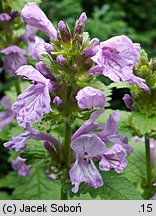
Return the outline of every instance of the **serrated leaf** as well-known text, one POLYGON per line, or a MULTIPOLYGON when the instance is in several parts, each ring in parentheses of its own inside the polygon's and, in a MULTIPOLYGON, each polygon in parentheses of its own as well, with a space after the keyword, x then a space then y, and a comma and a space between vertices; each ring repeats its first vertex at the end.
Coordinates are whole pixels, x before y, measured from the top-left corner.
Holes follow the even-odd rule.
POLYGON ((129 88, 130 86, 128 82, 115 82, 111 83, 108 87, 110 89, 115 88, 119 89, 124 88, 129 88))
POLYGON ((48 179, 48 178, 40 167, 34 167, 31 171, 31 172, 30 176, 26 177, 24 177, 20 180, 22 180, 16 188, 13 193, 13 199, 17 199, 36 200, 51 200, 55 199, 55 200, 59 199, 60 191, 60 184, 56 181, 55 181, 48 179))
POLYGON ((26 148, 24 152, 19 155, 23 158, 27 158, 26 163, 31 165, 35 164, 39 162, 44 164, 47 159, 48 155, 48 153, 46 149, 44 148, 43 143, 42 141, 31 140, 27 142, 26 148))
POLYGON ((134 142, 132 138, 128 140, 130 144, 133 149, 133 153, 128 157, 128 164, 126 168, 122 174, 126 177, 127 177, 129 181, 130 181, 135 185, 137 190, 141 192, 143 192, 142 188, 141 187, 142 182, 143 178, 146 178, 146 166, 145 151, 145 147, 143 142, 134 142))
POLYGON ((9 172, 8 175, 3 178, 0 179, 0 188, 10 188, 12 189, 18 187, 19 183, 20 183, 22 178, 25 178, 20 176, 18 176, 15 172, 11 171, 13 172, 9 172))
POLYGON ((132 112, 130 119, 132 127, 135 128, 133 129, 137 131, 141 134, 139 135, 144 135, 148 133, 148 134, 156 130, 156 116, 148 116, 142 113, 136 112, 132 112))
POLYGON ((116 172, 112 170, 108 172, 101 172, 101 174, 103 178, 104 184, 102 187, 95 189, 83 184, 80 185, 79 191, 77 194, 73 194, 70 190, 70 186, 69 189, 69 193, 72 198, 74 196, 81 197, 81 193, 82 194, 85 196, 87 196, 88 191, 89 193, 92 198, 93 199, 112 200, 142 200, 141 194, 137 191, 135 186, 124 176, 121 174, 116 173, 116 172))
POLYGON ((111 171, 107 173, 102 173, 102 174, 104 181, 104 186, 103 186, 97 190, 99 190, 98 195, 102 198, 100 199, 111 200, 141 200, 142 198, 138 191, 137 193, 135 186, 126 178, 121 175, 114 172, 116 171, 111 171))

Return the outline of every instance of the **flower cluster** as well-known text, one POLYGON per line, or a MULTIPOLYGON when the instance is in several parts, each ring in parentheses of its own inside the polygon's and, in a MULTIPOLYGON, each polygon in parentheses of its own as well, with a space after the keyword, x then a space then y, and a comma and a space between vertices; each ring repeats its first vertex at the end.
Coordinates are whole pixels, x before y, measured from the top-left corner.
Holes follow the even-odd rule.
MULTIPOLYGON (((51 155, 54 162, 52 166, 57 164, 58 172, 65 173, 68 171, 71 182, 73 186, 73 192, 77 192, 81 183, 84 182, 90 186, 96 188, 103 185, 103 180, 94 161, 99 165, 99 169, 106 172, 113 168, 117 173, 121 173, 127 165, 126 155, 132 153, 132 149, 128 144, 128 139, 118 133, 119 112, 115 112, 111 114, 106 124, 100 124, 96 121, 103 112, 106 100, 104 93, 101 90, 93 88, 90 84, 94 74, 100 73, 108 77, 113 81, 118 82, 127 81, 130 85, 135 84, 140 86, 144 91, 148 91, 148 87, 143 79, 133 74, 133 68, 139 58, 140 48, 139 44, 133 43, 127 36, 117 36, 101 42, 96 38, 90 40, 83 31, 84 26, 87 21, 87 16, 83 12, 76 22, 73 33, 70 30, 68 26, 64 21, 59 21, 57 30, 43 12, 35 3, 27 3, 22 11, 22 18, 27 25, 26 32, 22 37, 28 44, 28 53, 36 62, 35 67, 26 64, 24 52, 15 46, 0 51, 7 55, 6 66, 5 66, 10 73, 30 81, 31 85, 17 97, 17 101, 12 106, 12 110, 16 115, 17 123, 27 131, 4 144, 7 149, 14 149, 20 152, 25 150, 27 140, 42 140, 45 147, 51 155), (43 115, 50 113, 52 117, 55 110, 62 122, 57 121, 58 124, 64 123, 67 127, 65 129, 65 139, 62 143, 52 136, 33 128, 33 122, 41 122, 43 115), (71 128, 74 120, 80 116, 85 119, 88 112, 91 117, 77 130, 72 134, 71 128), (47 43, 41 38, 36 35, 38 30, 46 34, 50 39, 50 43, 47 43), (15 54, 19 63, 18 68, 15 67, 10 70, 15 54)), ((24 166, 24 159, 19 158, 14 163, 13 168, 23 175, 28 175, 28 167, 24 166)), ((128 106, 131 107, 131 102, 127 102, 128 106)), ((66 175, 62 174, 64 179, 66 181, 66 175)))

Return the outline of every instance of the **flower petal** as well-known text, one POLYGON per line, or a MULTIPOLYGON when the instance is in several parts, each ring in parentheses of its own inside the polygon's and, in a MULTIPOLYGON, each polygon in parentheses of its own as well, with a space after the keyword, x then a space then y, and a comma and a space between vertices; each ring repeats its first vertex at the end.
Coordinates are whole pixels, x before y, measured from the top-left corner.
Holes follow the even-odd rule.
POLYGON ((74 187, 73 187, 72 191, 75 193, 77 193, 79 188, 79 185, 83 182, 87 183, 90 187, 97 188, 102 186, 103 185, 103 181, 101 176, 97 169, 96 168, 92 160, 91 159, 89 164, 88 162, 83 160, 78 160, 80 161, 76 161, 72 167, 69 172, 71 182, 74 187))

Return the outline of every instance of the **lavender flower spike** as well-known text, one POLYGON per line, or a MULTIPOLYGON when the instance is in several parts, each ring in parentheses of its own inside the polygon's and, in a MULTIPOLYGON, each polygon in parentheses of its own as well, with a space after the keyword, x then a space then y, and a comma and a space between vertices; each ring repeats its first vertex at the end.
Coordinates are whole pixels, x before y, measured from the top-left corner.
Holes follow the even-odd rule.
POLYGON ((93 106, 103 108, 105 104, 105 102, 106 100, 104 95, 103 92, 97 89, 90 87, 86 87, 82 89, 77 93, 77 94, 76 98, 78 102, 78 105, 80 109, 91 109, 93 106))
POLYGON ((87 183, 90 187, 98 188, 99 187, 103 185, 103 181, 102 178, 92 160, 93 157, 95 157, 102 152, 105 148, 105 147, 102 141, 95 135, 83 135, 72 141, 71 146, 72 150, 73 149, 76 154, 76 160, 69 172, 71 182, 73 186, 72 192, 77 193, 79 188, 79 185, 83 182, 87 183))
POLYGON ((103 42, 101 42, 98 51, 95 56, 92 57, 92 60, 101 68, 100 71, 101 73, 101 69, 104 75, 108 77, 115 82, 126 81, 127 81, 131 84, 137 84, 146 91, 150 89, 148 87, 145 83, 145 80, 141 79, 140 77, 136 77, 133 73, 133 69, 134 65, 138 62, 140 54, 140 45, 136 43, 134 43, 127 37, 123 35, 121 36, 116 36, 109 39, 103 42))
POLYGON ((10 75, 14 76, 15 75, 15 71, 21 66, 27 64, 27 60, 25 56, 24 57, 25 51, 19 47, 15 45, 10 45, 10 46, 0 51, 2 53, 6 55, 6 57, 4 61, 4 66, 6 70, 7 71, 11 74, 10 75))
POLYGON ((31 165, 26 165, 25 163, 26 159, 24 159, 19 156, 15 159, 17 160, 13 160, 12 163, 12 167, 16 172, 17 170, 18 175, 23 176, 29 176, 30 174, 30 170, 29 172, 30 166, 31 165))
POLYGON ((5 96, 0 100, 0 104, 6 108, 6 110, 2 112, 0 112, 0 133, 2 130, 4 126, 5 128, 5 126, 10 124, 15 117, 15 113, 11 110, 11 106, 12 106, 10 99, 6 96, 5 96))
POLYGON ((25 65, 26 66, 21 66, 15 73, 19 76, 23 76, 27 79, 33 81, 33 84, 21 94, 18 96, 17 100, 18 101, 13 104, 12 108, 17 114, 17 121, 20 126, 25 127, 33 122, 35 122, 39 121, 42 117, 43 113, 48 113, 51 111, 49 90, 53 90, 53 86, 50 80, 45 78, 40 72, 31 66, 25 65))
POLYGON ((45 14, 35 3, 31 2, 27 4, 26 4, 22 10, 22 17, 25 23, 26 23, 33 26, 42 31, 49 37, 54 40, 57 40, 57 32, 55 28, 48 18, 47 18, 45 14))

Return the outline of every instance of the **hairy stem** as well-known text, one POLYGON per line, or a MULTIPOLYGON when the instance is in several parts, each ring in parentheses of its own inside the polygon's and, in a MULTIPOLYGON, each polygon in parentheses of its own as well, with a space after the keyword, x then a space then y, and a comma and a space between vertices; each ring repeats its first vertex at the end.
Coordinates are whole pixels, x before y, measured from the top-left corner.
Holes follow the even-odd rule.
POLYGON ((150 152, 150 143, 149 138, 145 137, 145 144, 146 158, 146 162, 147 176, 147 185, 150 187, 152 183, 152 169, 151 165, 150 152))
POLYGON ((19 78, 16 78, 15 81, 15 87, 17 95, 17 96, 22 93, 21 92, 20 82, 19 78))
POLYGON ((70 160, 69 162, 70 158, 70 149, 71 135, 71 128, 69 123, 68 122, 68 121, 65 122, 65 126, 64 141, 64 151, 65 165, 68 171, 69 167, 70 163, 69 165, 70 160))

